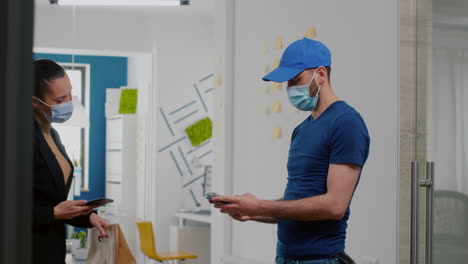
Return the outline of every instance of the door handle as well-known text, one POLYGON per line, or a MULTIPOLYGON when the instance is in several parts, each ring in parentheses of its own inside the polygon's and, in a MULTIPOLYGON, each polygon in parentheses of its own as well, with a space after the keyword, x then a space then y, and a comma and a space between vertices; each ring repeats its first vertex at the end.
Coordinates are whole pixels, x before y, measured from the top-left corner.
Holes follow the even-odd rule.
POLYGON ((434 162, 426 162, 426 179, 421 181, 421 186, 426 188, 426 245, 425 256, 426 264, 432 264, 432 255, 433 249, 432 245, 433 237, 433 197, 434 175, 434 162))
POLYGON ((412 161, 411 164, 411 240, 410 238, 411 243, 410 248, 411 248, 410 257, 410 264, 418 264, 419 246, 419 198, 419 165, 418 161, 412 161))
POLYGON ((411 256, 410 254, 411 264, 418 264, 419 256, 419 187, 426 187, 426 226, 425 263, 428 264, 432 264, 432 257, 433 225, 433 195, 434 173, 434 162, 426 162, 426 178, 422 180, 419 180, 419 165, 418 161, 412 161, 411 166, 411 256))

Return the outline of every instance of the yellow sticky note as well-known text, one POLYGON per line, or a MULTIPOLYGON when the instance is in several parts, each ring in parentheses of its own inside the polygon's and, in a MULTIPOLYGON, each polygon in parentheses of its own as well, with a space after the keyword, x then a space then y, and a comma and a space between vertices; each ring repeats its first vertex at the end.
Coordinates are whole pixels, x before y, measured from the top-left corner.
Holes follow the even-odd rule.
POLYGON ((194 147, 199 146, 199 145, 212 137, 213 125, 213 123, 211 119, 207 117, 186 128, 184 130, 188 136, 190 141, 194 147))
POLYGON ((277 59, 274 64, 273 67, 273 69, 275 69, 279 67, 280 63, 280 59, 277 59))
POLYGON ((272 107, 272 113, 280 113, 282 110, 281 103, 278 99, 277 102, 276 100, 272 107))
POLYGON ((315 26, 310 26, 307 31, 304 35, 305 38, 309 38, 312 39, 316 38, 316 31, 315 26))
POLYGON ((268 64, 267 63, 264 67, 264 74, 268 74, 270 71, 270 65, 268 64))
POLYGON ((221 75, 216 75, 214 83, 214 85, 219 87, 220 86, 222 85, 222 79, 221 75))
POLYGON ((138 94, 138 90, 136 89, 122 89, 121 92, 120 102, 119 109, 119 114, 135 114, 137 110, 138 94))
POLYGON ((272 84, 271 89, 274 91, 281 91, 283 87, 282 88, 282 83, 276 83, 276 82, 272 84))
POLYGON ((278 126, 274 128, 272 136, 273 139, 281 139, 282 137, 282 128, 279 126, 278 126))
POLYGON ((279 36, 276 38, 275 45, 275 49, 278 50, 282 49, 283 47, 283 37, 279 36))

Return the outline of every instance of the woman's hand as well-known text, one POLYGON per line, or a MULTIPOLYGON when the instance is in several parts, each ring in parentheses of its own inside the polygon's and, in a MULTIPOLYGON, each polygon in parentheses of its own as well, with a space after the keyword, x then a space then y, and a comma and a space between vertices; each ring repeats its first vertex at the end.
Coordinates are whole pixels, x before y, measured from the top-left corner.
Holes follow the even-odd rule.
POLYGON ((84 205, 88 202, 85 200, 79 200, 75 201, 65 201, 60 203, 56 206, 54 208, 54 218, 57 219, 72 219, 81 215, 86 215, 91 213, 94 208, 97 208, 94 206, 86 206, 84 205))
POLYGON ((99 237, 102 238, 107 238, 108 236, 105 231, 104 228, 105 228, 109 227, 109 223, 104 219, 96 214, 97 213, 93 213, 91 214, 90 215, 90 223, 99 231, 100 235, 99 237))

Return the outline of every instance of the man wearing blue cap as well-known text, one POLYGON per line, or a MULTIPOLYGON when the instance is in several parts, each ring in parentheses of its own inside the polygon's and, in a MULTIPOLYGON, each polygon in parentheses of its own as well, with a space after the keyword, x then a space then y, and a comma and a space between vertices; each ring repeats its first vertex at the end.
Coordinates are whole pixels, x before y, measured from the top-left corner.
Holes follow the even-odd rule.
POLYGON ((370 140, 365 123, 359 113, 345 102, 338 99, 330 83, 331 54, 328 48, 321 42, 305 38, 290 44, 282 56, 280 66, 265 76, 263 81, 288 82, 287 92, 290 103, 301 111, 311 111, 311 115, 293 130, 288 160, 288 181, 283 199, 276 201, 261 200, 251 194, 236 196, 222 196, 213 198, 212 202, 223 212, 240 221, 252 220, 262 222, 278 224, 278 236, 276 264, 292 263, 309 264, 334 263, 354 263, 344 254, 347 223, 350 214, 349 205, 359 180, 362 169, 368 156, 370 140))

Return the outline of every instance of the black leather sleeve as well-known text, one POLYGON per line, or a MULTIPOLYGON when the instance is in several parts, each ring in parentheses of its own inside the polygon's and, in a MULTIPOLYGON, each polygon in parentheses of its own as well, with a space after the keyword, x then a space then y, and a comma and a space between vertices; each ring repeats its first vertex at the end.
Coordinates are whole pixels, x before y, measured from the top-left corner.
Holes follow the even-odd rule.
POLYGON ((65 223, 76 227, 87 228, 91 228, 93 227, 90 222, 90 215, 96 212, 92 212, 92 213, 87 215, 83 215, 73 218, 74 219, 65 220, 65 223))
POLYGON ((33 222, 33 226, 34 230, 47 230, 53 225, 54 221, 54 208, 50 206, 46 206, 34 205, 33 212, 33 217, 34 221, 33 222))

